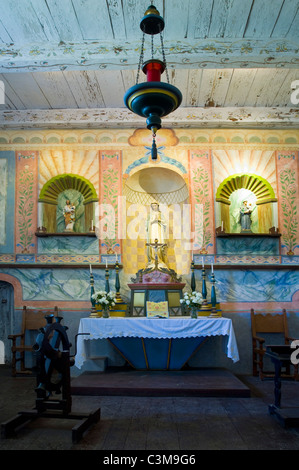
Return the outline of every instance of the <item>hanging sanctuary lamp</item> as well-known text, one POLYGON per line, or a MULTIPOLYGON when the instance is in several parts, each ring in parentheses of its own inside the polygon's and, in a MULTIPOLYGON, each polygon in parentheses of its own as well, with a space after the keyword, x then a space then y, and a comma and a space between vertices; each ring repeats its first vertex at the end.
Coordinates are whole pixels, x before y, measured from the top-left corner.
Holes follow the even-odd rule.
POLYGON ((157 130, 161 129, 162 123, 161 118, 176 110, 180 105, 182 101, 182 94, 177 88, 169 83, 169 78, 166 63, 162 34, 165 25, 164 20, 160 15, 155 6, 151 4, 146 11, 140 23, 140 28, 143 34, 136 83, 125 93, 124 100, 125 104, 129 110, 138 115, 146 118, 147 127, 152 133, 153 140, 152 145, 151 156, 152 160, 157 160, 157 151, 155 139, 157 130), (153 39, 156 34, 160 34, 162 54, 163 61, 154 58, 154 48, 153 39), (144 62, 144 52, 145 34, 151 35, 151 59, 144 62), (138 83, 141 68, 146 77, 147 82, 138 83), (167 77, 167 83, 161 81, 161 75, 165 70, 167 77))

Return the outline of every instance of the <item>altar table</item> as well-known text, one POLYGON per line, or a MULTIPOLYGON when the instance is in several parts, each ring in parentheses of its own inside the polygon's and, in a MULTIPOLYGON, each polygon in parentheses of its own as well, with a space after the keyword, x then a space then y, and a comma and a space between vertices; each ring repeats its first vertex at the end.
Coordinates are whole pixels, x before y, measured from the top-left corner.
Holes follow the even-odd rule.
POLYGON ((140 370, 179 370, 197 350, 204 340, 211 336, 227 336, 227 356, 235 362, 239 360, 237 344, 231 319, 221 317, 217 318, 201 317, 194 319, 183 317, 177 317, 164 319, 160 318, 148 318, 144 317, 138 318, 112 317, 108 318, 82 318, 80 321, 77 340, 77 351, 74 364, 80 369, 84 363, 88 359, 87 354, 86 341, 98 339, 108 339, 133 368, 140 370))

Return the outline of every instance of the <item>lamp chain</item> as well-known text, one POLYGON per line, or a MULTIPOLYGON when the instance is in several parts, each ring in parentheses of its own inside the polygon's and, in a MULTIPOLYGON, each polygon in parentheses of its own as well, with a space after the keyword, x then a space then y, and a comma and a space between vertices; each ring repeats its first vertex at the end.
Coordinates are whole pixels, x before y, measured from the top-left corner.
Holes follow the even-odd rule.
POLYGON ((151 57, 153 61, 154 59, 154 35, 151 35, 151 57))
POLYGON ((165 54, 164 48, 163 37, 161 31, 160 33, 161 45, 162 49, 162 53, 163 61, 165 65, 165 69, 167 80, 168 84, 169 82, 169 78, 167 66, 165 54))
POLYGON ((141 69, 142 63, 143 65, 144 49, 145 34, 143 31, 142 40, 141 49, 139 61, 137 75, 136 80, 136 84, 138 84, 140 71, 141 69))

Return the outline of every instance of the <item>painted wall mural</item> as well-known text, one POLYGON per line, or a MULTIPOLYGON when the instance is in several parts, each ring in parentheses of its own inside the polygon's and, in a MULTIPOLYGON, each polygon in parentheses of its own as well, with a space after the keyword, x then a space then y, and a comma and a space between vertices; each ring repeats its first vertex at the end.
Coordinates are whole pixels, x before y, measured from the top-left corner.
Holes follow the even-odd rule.
MULTIPOLYGON (((294 267, 299 264, 299 224, 297 207, 299 203, 298 170, 298 142, 284 143, 290 136, 286 131, 276 132, 279 141, 273 144, 265 131, 256 133, 259 138, 250 143, 246 131, 242 130, 243 140, 232 142, 232 131, 222 131, 224 138, 214 137, 211 130, 206 130, 205 138, 200 136, 197 130, 161 130, 157 145, 159 150, 157 163, 149 162, 148 147, 151 139, 146 130, 135 131, 109 130, 109 136, 103 131, 93 131, 89 139, 87 131, 76 131, 74 142, 67 139, 67 131, 58 131, 53 142, 53 131, 43 131, 45 135, 41 140, 30 143, 30 136, 21 131, 27 144, 9 141, 14 133, 6 132, 0 147, 0 204, 3 221, 0 231, 0 273, 12 273, 22 284, 24 300, 51 302, 56 298, 68 303, 73 293, 78 301, 89 302, 88 267, 90 263, 105 267, 105 262, 114 263, 116 254, 127 269, 121 275, 121 282, 127 283, 146 260, 144 240, 130 246, 122 237, 128 221, 118 200, 125 194, 126 183, 139 172, 147 169, 166 170, 180 176, 183 190, 188 189, 180 203, 192 204, 191 227, 197 236, 194 247, 195 261, 199 266, 203 255, 207 265, 212 261, 218 265, 216 283, 219 300, 225 304, 249 304, 254 299, 262 304, 285 302, 295 306, 298 277, 294 267), (35 232, 38 225, 38 196, 45 184, 54 177, 66 174, 80 175, 92 184, 101 204, 109 206, 114 210, 105 219, 106 230, 114 229, 114 236, 89 238, 78 233, 73 237, 36 237, 35 232), (216 227, 222 224, 215 197, 218 186, 227 178, 246 171, 265 179, 272 187, 276 200, 271 209, 281 236, 269 238, 255 236, 246 240, 235 237, 220 238, 216 237, 216 227), (239 279, 250 287, 241 294, 239 279), (64 270, 64 265, 81 266, 73 270, 64 270), (36 263, 36 268, 24 267, 29 263, 36 263), (199 217, 195 217, 195 211, 200 209, 199 217), (268 266, 264 271, 260 265, 268 266), (8 217, 13 212, 14 218, 8 217)), ((175 242, 169 249, 170 265, 190 284, 190 250, 185 250, 185 245, 175 242)), ((97 272, 98 285, 104 287, 104 270, 97 272)), ((199 283, 202 276, 199 268, 196 272, 199 283)), ((97 214, 96 222, 103 219, 103 214, 97 214)), ((253 232, 259 226, 255 222, 253 232)), ((112 279, 115 273, 110 269, 112 279)), ((168 194, 165 200, 171 199, 168 194)))

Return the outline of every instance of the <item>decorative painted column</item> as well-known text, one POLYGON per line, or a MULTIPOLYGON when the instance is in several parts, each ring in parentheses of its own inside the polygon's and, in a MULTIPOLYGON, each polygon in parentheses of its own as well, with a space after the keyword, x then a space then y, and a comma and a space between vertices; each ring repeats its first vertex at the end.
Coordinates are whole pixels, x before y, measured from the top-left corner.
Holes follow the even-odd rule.
POLYGON ((38 152, 34 151, 18 151, 15 153, 16 163, 16 190, 15 213, 15 245, 16 261, 30 262, 35 260, 36 247, 35 232, 37 225, 37 203, 38 189, 37 178, 38 156, 38 152))
POLYGON ((189 176, 190 198, 192 209, 192 230, 195 234, 195 245, 193 249, 195 253, 206 254, 215 252, 214 202, 211 158, 209 150, 191 150, 189 158, 189 176))
POLYGON ((100 252, 101 255, 113 255, 113 262, 115 258, 115 254, 121 254, 121 242, 119 238, 119 217, 118 198, 121 194, 121 151, 100 151, 99 159, 100 179, 100 215, 101 221, 100 252))
POLYGON ((279 227, 281 234, 281 254, 292 258, 295 255, 299 255, 299 213, 298 215, 299 199, 298 170, 299 168, 298 151, 277 151, 277 173, 279 204, 278 212, 279 220, 279 227))

